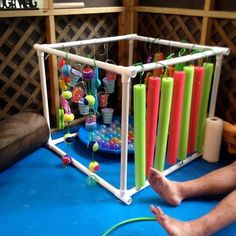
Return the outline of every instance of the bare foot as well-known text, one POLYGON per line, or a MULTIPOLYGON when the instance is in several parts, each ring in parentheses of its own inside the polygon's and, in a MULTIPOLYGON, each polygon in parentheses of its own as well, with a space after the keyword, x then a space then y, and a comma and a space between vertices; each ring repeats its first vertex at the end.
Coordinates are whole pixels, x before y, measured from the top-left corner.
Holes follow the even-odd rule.
POLYGON ((155 208, 152 204, 150 207, 150 208, 156 219, 160 224, 166 231, 170 236, 197 236, 201 234, 199 234, 194 232, 193 226, 188 222, 184 222, 176 220, 163 213, 163 212, 160 207, 155 208))
POLYGON ((155 169, 151 168, 149 174, 148 180, 152 188, 164 199, 170 204, 176 206, 180 204, 183 199, 181 195, 181 192, 177 186, 178 185, 174 182, 172 182, 165 177, 161 172, 155 169))

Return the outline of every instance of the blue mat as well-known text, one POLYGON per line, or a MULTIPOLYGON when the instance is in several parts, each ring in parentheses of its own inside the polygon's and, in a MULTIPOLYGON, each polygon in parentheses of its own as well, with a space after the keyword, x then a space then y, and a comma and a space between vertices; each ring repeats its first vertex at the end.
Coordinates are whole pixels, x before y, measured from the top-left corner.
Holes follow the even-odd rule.
MULTIPOLYGON (((149 210, 149 204, 160 205, 167 214, 181 220, 191 220, 199 217, 211 210, 224 196, 210 196, 206 198, 195 198, 184 201, 180 206, 176 207, 170 206, 154 193, 150 186, 134 196, 132 204, 128 206, 122 203, 109 192, 99 185, 92 186, 88 186, 86 176, 78 170, 72 167, 63 168, 58 156, 46 148, 42 147, 29 155, 24 159, 0 174, 0 210, 1 214, 0 221, 0 235, 6 236, 15 235, 38 235, 42 236, 47 235, 63 235, 100 236, 109 228, 120 222, 131 218, 142 217, 153 217, 149 210)), ((111 235, 134 236, 158 236, 167 235, 157 222, 153 221, 151 222, 139 222, 126 225, 115 230, 111 235)), ((211 164, 199 159, 192 162, 169 176, 170 179, 176 180, 180 181, 195 178, 221 166, 221 163, 211 164)), ((100 174, 105 178, 118 187, 119 185, 119 156, 113 156, 101 153, 97 153, 94 158, 100 163, 101 167, 100 174)), ((86 164, 91 161, 90 154, 85 146, 78 140, 68 147, 68 152, 79 160, 86 164)), ((236 224, 232 224, 215 235, 236 236, 236 224)), ((133 185, 133 156, 129 156, 129 187, 133 185)), ((62 146, 66 144, 59 144, 62 146)))

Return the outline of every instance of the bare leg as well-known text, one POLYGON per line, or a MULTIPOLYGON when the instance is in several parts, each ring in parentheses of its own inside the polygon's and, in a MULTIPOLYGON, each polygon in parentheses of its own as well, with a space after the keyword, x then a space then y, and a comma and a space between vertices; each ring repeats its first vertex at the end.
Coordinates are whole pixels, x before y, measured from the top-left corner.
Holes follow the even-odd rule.
POLYGON ((197 220, 186 222, 179 221, 173 218, 172 218, 165 214, 163 212, 160 208, 155 208, 154 206, 150 206, 151 210, 155 216, 157 220, 167 232, 171 236, 209 236, 213 234, 222 229, 228 225, 236 221, 236 190, 235 190, 226 197, 210 212, 197 220))
POLYGON ((176 205, 180 204, 183 199, 190 197, 211 194, 217 194, 228 193, 236 188, 236 160, 235 162, 227 166, 214 171, 199 178, 193 180, 182 182, 174 182, 169 180, 158 171, 154 169, 150 170, 149 178, 148 179, 152 188, 163 198, 171 205, 176 205))

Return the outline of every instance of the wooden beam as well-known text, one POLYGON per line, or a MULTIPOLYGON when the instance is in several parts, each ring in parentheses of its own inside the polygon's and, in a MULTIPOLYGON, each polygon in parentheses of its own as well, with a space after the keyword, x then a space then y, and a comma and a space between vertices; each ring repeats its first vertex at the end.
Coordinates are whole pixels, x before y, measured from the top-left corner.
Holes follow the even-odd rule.
POLYGON ((92 8, 64 9, 50 9, 30 10, 24 10, 10 11, 12 10, 1 11, 0 18, 15 17, 22 17, 41 16, 47 16, 68 15, 87 14, 91 14, 114 13, 118 13, 123 12, 126 10, 125 7, 90 7, 92 8))
POLYGON ((200 41, 199 43, 203 45, 207 44, 209 38, 211 33, 211 27, 212 19, 209 19, 208 14, 209 11, 213 9, 214 9, 215 0, 205 0, 204 9, 205 16, 203 17, 201 33, 200 41))
POLYGON ((135 6, 137 7, 133 7, 133 11, 138 12, 154 13, 165 14, 185 15, 186 16, 206 17, 217 18, 232 19, 236 19, 236 12, 227 11, 223 11, 207 10, 209 11, 201 10, 186 9, 178 8, 171 8, 155 7, 151 7, 135 6))
POLYGON ((180 8, 173 8, 155 7, 151 7, 135 6, 137 7, 133 7, 133 10, 137 12, 157 13, 164 14, 173 14, 178 15, 195 16, 202 16, 203 14, 203 10, 184 9, 180 8))
MULTIPOLYGON (((48 60, 49 75, 50 91, 49 90, 50 96, 50 102, 51 100, 50 106, 51 126, 52 127, 58 127, 58 122, 59 118, 58 114, 59 106, 59 93, 58 78, 57 57, 54 55, 49 55, 48 60)), ((51 15, 50 15, 46 17, 46 35, 47 43, 56 43, 55 17, 51 15)), ((53 1, 52 0, 48 1, 49 5, 48 6, 49 10, 53 10, 53 1)))

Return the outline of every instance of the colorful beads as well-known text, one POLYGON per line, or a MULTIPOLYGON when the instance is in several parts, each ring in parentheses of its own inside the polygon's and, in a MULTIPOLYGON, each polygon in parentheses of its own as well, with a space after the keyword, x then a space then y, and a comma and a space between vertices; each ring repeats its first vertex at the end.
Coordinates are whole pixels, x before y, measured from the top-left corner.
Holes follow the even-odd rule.
MULTIPOLYGON (((119 151, 121 148, 121 131, 120 122, 116 120, 112 122, 112 123, 110 126, 102 125, 96 130, 95 129, 92 133, 93 138, 94 136, 94 141, 96 141, 101 149, 110 150, 115 150, 119 151)), ((129 128, 128 139, 128 146, 129 150, 134 150, 134 133, 133 128, 130 124, 129 128)))

